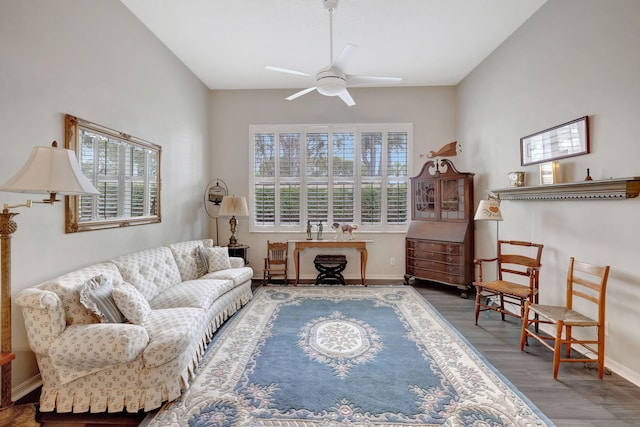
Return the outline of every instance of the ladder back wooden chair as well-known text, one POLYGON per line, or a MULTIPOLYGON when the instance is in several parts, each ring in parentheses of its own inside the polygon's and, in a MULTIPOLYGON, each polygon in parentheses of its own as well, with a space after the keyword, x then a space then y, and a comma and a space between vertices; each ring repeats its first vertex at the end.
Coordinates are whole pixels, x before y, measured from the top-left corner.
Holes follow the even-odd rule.
POLYGON ((264 258, 263 285, 265 285, 271 281, 275 277, 283 277, 285 286, 287 283, 287 273, 288 251, 288 242, 273 242, 267 241, 267 257, 264 258))
POLYGON ((567 277, 566 302, 564 306, 543 305, 526 302, 522 327, 520 349, 524 350, 528 336, 533 337, 554 352, 553 367, 553 378, 557 379, 560 362, 597 363, 599 379, 603 379, 604 369, 605 331, 605 304, 606 288, 610 267, 590 264, 576 260, 571 257, 567 277), (554 325, 553 336, 543 335, 528 329, 532 323, 554 325), (575 358, 571 358, 572 345, 578 345, 592 353, 595 357, 580 356, 575 358), (583 338, 574 337, 572 328, 581 327, 595 328, 595 333, 585 333, 583 338), (530 313, 535 314, 537 318, 530 319, 530 313), (564 344, 564 357, 561 356, 564 344))
POLYGON ((506 315, 522 318, 524 314, 524 303, 528 301, 538 303, 539 275, 543 245, 529 242, 498 240, 497 247, 497 257, 489 259, 475 259, 473 263, 477 266, 478 280, 472 283, 476 289, 475 314, 475 322, 477 326, 480 312, 490 310, 499 312, 503 321, 506 315), (489 281, 483 281, 483 265, 490 262, 495 262, 497 266, 497 280, 489 281), (519 310, 515 312, 505 309, 505 302, 519 306, 519 310), (532 256, 524 254, 533 252, 532 256))

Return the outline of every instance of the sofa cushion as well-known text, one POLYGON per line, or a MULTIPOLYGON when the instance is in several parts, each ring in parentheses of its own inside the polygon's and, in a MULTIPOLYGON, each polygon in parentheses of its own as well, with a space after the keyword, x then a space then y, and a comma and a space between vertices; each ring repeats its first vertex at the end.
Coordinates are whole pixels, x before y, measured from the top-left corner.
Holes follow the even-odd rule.
POLYGON ((150 302, 152 309, 163 309, 181 307, 191 307, 207 309, 211 306, 218 297, 234 287, 233 281, 229 280, 207 280, 200 279, 183 282, 166 290, 160 294, 150 302))
POLYGON ((99 318, 102 323, 121 323, 126 320, 124 316, 117 306, 112 296, 113 286, 111 280, 108 276, 102 274, 92 278, 87 281, 80 291, 80 303, 94 313, 99 318))
POLYGON ((66 320, 67 325, 80 324, 98 323, 99 321, 91 310, 88 309, 81 304, 79 296, 80 291, 86 282, 92 278, 103 274, 111 278, 114 286, 121 282, 122 278, 116 265, 112 263, 101 263, 88 266, 58 277, 51 280, 39 286, 40 289, 53 292, 60 298, 64 307, 66 320))
POLYGON ((235 268, 213 272, 205 275, 199 280, 208 279, 215 279, 222 280, 220 279, 232 280, 236 286, 241 284, 247 281, 252 279, 253 275, 253 271, 251 267, 242 267, 240 268, 235 268))
POLYGON ((195 256, 197 271, 197 279, 208 273, 209 269, 208 254, 206 248, 200 245, 196 247, 194 255, 195 256))
POLYGON ((151 301, 158 294, 169 287, 182 281, 181 276, 171 250, 167 247, 158 247, 151 249, 142 251, 122 256, 112 260, 118 267, 124 281, 134 286, 143 294, 147 301, 151 301))
POLYGON ((196 255, 195 251, 197 247, 202 247, 207 248, 213 246, 213 239, 204 239, 175 243, 168 246, 173 254, 183 282, 184 281, 193 280, 198 278, 198 268, 196 262, 196 255))
POLYGON ((208 272, 212 272, 229 269, 231 266, 227 247, 213 247, 211 248, 207 248, 209 269, 208 268, 208 272))
POLYGON ((77 371, 90 370, 125 363, 132 362, 147 346, 150 340, 145 328, 137 325, 123 324, 98 324, 87 325, 71 325, 53 342, 49 350, 49 355, 54 366, 60 369, 68 368, 77 371))
POLYGON ((150 314, 143 325, 149 335, 149 343, 143 352, 144 365, 149 368, 161 365, 175 358, 191 345, 198 345, 205 329, 204 323, 206 319, 203 309, 195 308, 173 308, 153 310, 150 314))
POLYGON ((140 325, 144 323, 151 310, 149 303, 141 293, 133 286, 127 283, 123 283, 113 289, 113 297, 118 307, 124 315, 131 323, 140 325))

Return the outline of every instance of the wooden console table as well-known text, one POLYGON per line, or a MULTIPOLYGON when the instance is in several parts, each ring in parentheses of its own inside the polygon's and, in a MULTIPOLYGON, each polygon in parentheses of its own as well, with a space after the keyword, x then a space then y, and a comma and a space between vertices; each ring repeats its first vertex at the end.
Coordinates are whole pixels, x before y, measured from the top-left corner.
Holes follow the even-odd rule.
POLYGON ((289 240, 289 243, 294 243, 294 251, 293 253, 296 277, 295 284, 297 286, 299 279, 299 262, 300 252, 308 248, 346 248, 355 249, 360 252, 360 268, 362 284, 366 287, 366 267, 368 254, 366 245, 371 240, 346 240, 344 241, 331 239, 329 240, 289 240))

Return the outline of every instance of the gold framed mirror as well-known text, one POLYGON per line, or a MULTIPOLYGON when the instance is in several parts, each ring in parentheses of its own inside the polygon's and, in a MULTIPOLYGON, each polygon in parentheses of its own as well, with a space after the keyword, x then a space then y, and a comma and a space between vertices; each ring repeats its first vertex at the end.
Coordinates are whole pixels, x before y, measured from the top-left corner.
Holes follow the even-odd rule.
POLYGON ((75 151, 83 173, 100 192, 100 195, 65 196, 65 233, 157 223, 161 221, 161 178, 160 174, 161 156, 161 147, 155 144, 83 119, 67 114, 65 118, 65 147, 75 151))

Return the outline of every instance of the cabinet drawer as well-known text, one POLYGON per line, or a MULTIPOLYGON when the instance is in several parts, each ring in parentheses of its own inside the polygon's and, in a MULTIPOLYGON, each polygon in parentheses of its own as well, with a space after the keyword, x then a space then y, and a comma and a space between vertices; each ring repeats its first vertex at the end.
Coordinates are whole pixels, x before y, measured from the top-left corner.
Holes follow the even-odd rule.
POLYGON ((462 249, 462 245, 458 243, 439 242, 433 241, 407 240, 407 248, 416 250, 420 251, 431 252, 437 252, 449 254, 454 255, 461 255, 463 251, 462 249))
POLYGON ((430 270, 452 274, 458 274, 462 275, 464 272, 464 266, 460 264, 450 264, 436 261, 428 259, 418 259, 410 258, 408 261, 408 265, 419 269, 430 270))
POLYGON ((445 283, 455 285, 466 285, 464 278, 464 275, 456 274, 449 274, 445 272, 441 272, 419 268, 418 267, 408 266, 407 269, 407 273, 412 276, 422 279, 431 280, 445 283))
POLYGON ((441 262, 453 264, 462 264, 464 258, 460 255, 455 255, 446 253, 436 252, 430 252, 420 251, 412 249, 407 249, 407 258, 412 259, 421 260, 426 259, 441 262))

